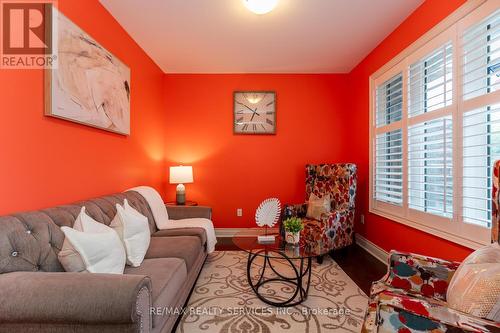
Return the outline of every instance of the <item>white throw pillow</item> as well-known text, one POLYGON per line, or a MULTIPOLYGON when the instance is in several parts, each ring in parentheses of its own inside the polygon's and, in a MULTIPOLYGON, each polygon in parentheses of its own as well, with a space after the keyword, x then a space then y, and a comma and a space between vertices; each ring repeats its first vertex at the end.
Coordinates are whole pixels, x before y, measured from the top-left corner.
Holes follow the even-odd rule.
POLYGON ((123 206, 116 203, 117 213, 110 225, 118 234, 124 245, 127 257, 127 264, 136 267, 140 266, 149 247, 151 235, 147 218, 129 205, 129 204, 126 198, 123 206))
POLYGON ((497 242, 489 245, 482 247, 471 254, 462 262, 454 274, 447 290, 447 302, 450 307, 460 311, 468 313, 474 316, 485 318, 498 322, 500 319, 500 246, 497 242))
POLYGON ((86 214, 84 206, 81 211, 74 224, 73 228, 67 227, 61 227, 65 237, 62 249, 58 255, 59 260, 66 271, 75 272, 85 271, 93 273, 106 273, 123 274, 126 260, 125 250, 117 233, 111 228, 103 224, 96 221, 86 214))

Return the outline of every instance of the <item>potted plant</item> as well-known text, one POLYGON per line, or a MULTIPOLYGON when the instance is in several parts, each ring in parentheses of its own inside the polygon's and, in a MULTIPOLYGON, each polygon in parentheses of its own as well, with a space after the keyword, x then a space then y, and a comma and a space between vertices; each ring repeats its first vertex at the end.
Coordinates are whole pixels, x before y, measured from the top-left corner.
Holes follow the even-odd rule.
POLYGON ((294 217, 290 217, 283 221, 283 225, 285 232, 285 240, 286 242, 291 244, 295 244, 299 243, 300 237, 300 232, 304 227, 300 218, 294 217))

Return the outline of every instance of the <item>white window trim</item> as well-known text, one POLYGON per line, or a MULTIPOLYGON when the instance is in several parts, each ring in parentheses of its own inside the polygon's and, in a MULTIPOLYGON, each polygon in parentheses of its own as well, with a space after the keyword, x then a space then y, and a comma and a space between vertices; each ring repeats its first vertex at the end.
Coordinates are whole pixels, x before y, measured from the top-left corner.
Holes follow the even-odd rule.
MULTIPOLYGON (((449 219, 413 210, 408 207, 407 186, 408 164, 407 137, 408 125, 421 121, 428 117, 435 118, 436 113, 432 112, 407 119, 407 69, 412 60, 418 59, 447 40, 451 40, 453 44, 453 104, 435 112, 443 115, 452 114, 454 119, 453 126, 453 131, 459 130, 461 134, 461 115, 463 106, 470 110, 477 100, 473 99, 461 103, 457 103, 462 88, 458 78, 458 69, 461 64, 459 60, 461 54, 457 37, 457 22, 488 1, 489 0, 470 0, 455 11, 373 74, 369 78, 370 123, 369 130, 369 162, 370 167, 369 176, 369 212, 373 213, 411 227, 470 248, 475 249, 488 243, 485 237, 485 228, 461 223, 461 200, 454 200, 453 219, 454 223, 449 219), (377 133, 385 132, 390 128, 401 128, 403 129, 403 189, 403 206, 399 207, 375 200, 373 194, 374 188, 374 147, 373 143, 377 133), (375 122, 376 95, 375 91, 377 86, 400 72, 403 72, 403 113, 402 120, 376 129, 375 122), (435 226, 444 226, 439 229, 435 226)), ((454 155, 454 193, 460 193, 455 190, 462 186, 461 181, 461 167, 462 163, 460 159, 463 154, 457 154, 462 145, 461 140, 454 139, 453 149, 454 155)), ((481 102, 488 98, 498 103, 498 93, 493 96, 484 96, 481 102)))

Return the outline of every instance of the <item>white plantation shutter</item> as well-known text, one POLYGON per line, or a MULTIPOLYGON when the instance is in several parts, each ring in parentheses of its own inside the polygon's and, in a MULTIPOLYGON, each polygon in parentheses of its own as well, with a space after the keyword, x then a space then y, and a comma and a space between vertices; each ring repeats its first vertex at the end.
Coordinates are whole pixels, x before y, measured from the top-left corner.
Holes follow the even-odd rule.
POLYGON ((402 206, 403 200, 403 169, 402 132, 401 128, 397 129, 393 129, 396 123, 402 119, 403 101, 403 82, 401 73, 399 73, 377 87, 376 100, 376 117, 375 122, 380 132, 376 137, 374 150, 375 154, 375 159, 374 196, 376 200, 395 205, 402 206))
POLYGON ((372 150, 370 156, 371 169, 370 178, 370 212, 380 215, 468 247, 476 248, 489 243, 492 214, 492 168, 496 160, 500 160, 500 8, 498 0, 486 0, 481 3, 468 2, 461 8, 471 6, 466 12, 457 13, 453 22, 448 21, 433 33, 416 42, 382 69, 370 77, 372 103, 370 105, 372 150))
POLYGON ((408 117, 413 119, 413 125, 409 126, 407 143, 408 147, 408 208, 448 218, 453 218, 453 180, 452 176, 453 164, 452 152, 453 141, 451 109, 444 118, 440 113, 434 112, 442 109, 452 104, 453 88, 452 72, 453 68, 453 49, 451 41, 447 41, 410 65, 408 71, 408 117), (426 116, 425 122, 421 120, 421 115, 433 112, 426 116))
POLYGON ((450 41, 432 52, 432 53, 410 66, 408 77, 408 90, 409 94, 408 105, 408 116, 411 117, 424 113, 432 111, 451 105, 452 101, 452 66, 453 60, 452 43, 450 41))
POLYGON ((418 210, 445 217, 451 218, 453 213, 453 185, 452 170, 453 166, 452 149, 452 121, 450 116, 411 126, 408 131, 408 196, 409 208, 418 210))
POLYGON ((403 201, 402 186, 403 163, 402 144, 402 133, 401 128, 397 130, 377 135, 376 140, 376 161, 375 184, 375 198, 380 201, 398 205, 401 206, 403 201))
POLYGON ((500 159, 500 104, 492 106, 487 106, 464 113, 463 124, 463 174, 462 178, 463 188, 463 218, 464 222, 478 225, 486 227, 491 227, 491 221, 492 205, 491 201, 492 179, 492 167, 495 160, 500 159))
POLYGON ((465 101, 500 89, 500 9, 477 24, 464 31, 461 37, 461 44, 463 51, 463 64, 462 73, 463 96, 465 101))
POLYGON ((466 103, 463 112, 463 119, 462 152, 463 156, 462 173, 462 219, 465 223, 487 228, 491 228, 492 208, 491 196, 492 184, 492 167, 495 160, 500 159, 500 104, 492 104, 491 101, 500 102, 500 96, 498 92, 500 88, 500 9, 497 9, 478 22, 465 29, 461 34, 460 41, 463 50, 462 55, 462 85, 464 101, 473 100, 472 107, 467 108, 466 103))
POLYGON ((376 114, 376 126, 379 127, 393 123, 402 119, 402 101, 403 97, 402 88, 402 74, 399 74, 377 87, 376 106, 377 111, 376 114))

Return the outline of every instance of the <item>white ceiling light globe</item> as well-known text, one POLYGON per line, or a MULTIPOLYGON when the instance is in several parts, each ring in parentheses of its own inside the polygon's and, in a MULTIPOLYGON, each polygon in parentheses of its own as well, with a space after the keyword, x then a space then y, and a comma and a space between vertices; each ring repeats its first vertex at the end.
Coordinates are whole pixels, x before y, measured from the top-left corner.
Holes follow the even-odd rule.
POLYGON ((242 0, 246 8, 255 13, 256 14, 264 14, 268 13, 274 9, 278 3, 279 0, 242 0))

